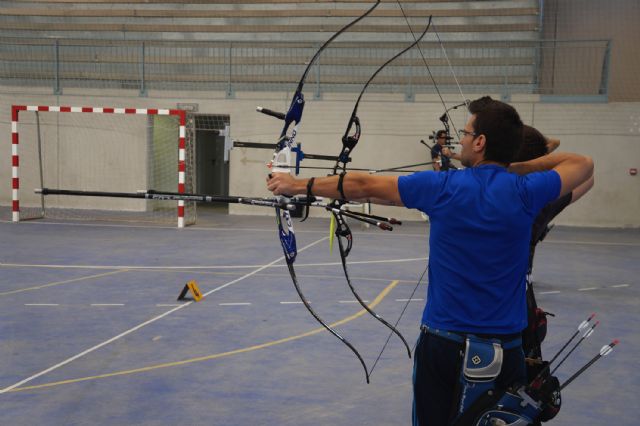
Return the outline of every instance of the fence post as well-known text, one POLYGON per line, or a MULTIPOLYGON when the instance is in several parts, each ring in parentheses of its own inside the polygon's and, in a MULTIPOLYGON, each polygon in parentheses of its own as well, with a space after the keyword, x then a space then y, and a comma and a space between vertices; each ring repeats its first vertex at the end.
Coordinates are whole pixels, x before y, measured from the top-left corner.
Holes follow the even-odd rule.
POLYGON ((233 88, 232 83, 232 43, 229 43, 229 45, 227 51, 228 68, 227 69, 227 87, 226 98, 233 98, 235 97, 233 88))
POLYGON ((146 85, 145 78, 145 43, 143 40, 140 47, 140 88, 139 97, 146 97, 147 95, 146 85))
POLYGON ((611 40, 607 40, 603 61, 600 86, 599 91, 599 95, 608 95, 609 83, 610 58, 611 52, 611 40))
MULTIPOLYGON (((543 44, 543 40, 539 40, 536 50, 535 54, 534 85, 535 89, 535 93, 539 94, 541 81, 542 80, 541 76, 543 44)), ((543 34, 545 15, 545 0, 538 0, 538 7, 539 11, 538 22, 538 31, 543 34)))
POLYGON ((504 102, 509 102, 511 97, 509 86, 508 75, 508 66, 509 48, 508 46, 503 49, 503 59, 505 59, 505 63, 503 67, 504 72, 503 73, 503 92, 501 95, 501 100, 504 102))
POLYGON ((534 58, 535 58, 533 74, 533 82, 535 93, 539 93, 541 80, 542 55, 542 45, 543 41, 539 41, 535 44, 533 44, 535 51, 534 58))
POLYGON ((54 43, 54 77, 53 94, 58 95, 63 94, 60 86, 60 75, 59 68, 60 64, 59 59, 59 41, 57 38, 54 43))
POLYGON ((315 63, 316 69, 316 89, 314 95, 314 99, 318 100, 322 98, 321 87, 321 81, 320 83, 321 75, 320 58, 319 56, 315 63))
POLYGON ((405 102, 414 102, 415 100, 415 95, 413 85, 413 61, 409 61, 409 65, 407 68, 408 77, 407 86, 405 93, 405 102))

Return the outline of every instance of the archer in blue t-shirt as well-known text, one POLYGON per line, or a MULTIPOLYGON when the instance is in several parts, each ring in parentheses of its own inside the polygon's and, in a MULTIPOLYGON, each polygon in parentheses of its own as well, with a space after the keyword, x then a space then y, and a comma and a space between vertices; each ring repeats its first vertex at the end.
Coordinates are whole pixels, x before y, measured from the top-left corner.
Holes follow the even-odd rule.
POLYGON ((504 166, 489 164, 445 173, 421 172, 398 178, 398 187, 403 203, 406 207, 419 209, 430 216, 429 282, 427 300, 422 322, 430 327, 444 330, 493 334, 508 334, 520 332, 526 325, 525 276, 528 265, 529 243, 533 220, 545 205, 559 196, 561 183, 559 175, 555 171, 541 172, 520 176, 508 172, 504 166))
MULTIPOLYGON (((341 177, 337 176, 299 179, 284 173, 274 173, 267 180, 267 188, 276 195, 312 194, 337 199, 362 200, 418 209, 430 215, 429 287, 423 318, 423 328, 414 355, 414 394, 413 417, 414 425, 445 426, 450 423, 453 408, 457 407, 456 388, 460 375, 462 343, 446 336, 463 336, 469 333, 506 342, 518 338, 526 323, 525 300, 525 275, 528 263, 528 250, 533 220, 544 205, 570 192, 593 175, 592 159, 581 155, 566 153, 551 154, 531 161, 511 164, 522 143, 522 123, 518 114, 510 105, 490 99, 482 98, 470 104, 471 116, 461 132, 460 162, 468 169, 443 172, 425 171, 402 177, 351 172, 341 177), (449 263, 447 259, 455 259, 455 264, 449 263)), ((524 358, 521 345, 505 351, 501 370, 495 381, 496 386, 503 388, 525 379, 524 358)))

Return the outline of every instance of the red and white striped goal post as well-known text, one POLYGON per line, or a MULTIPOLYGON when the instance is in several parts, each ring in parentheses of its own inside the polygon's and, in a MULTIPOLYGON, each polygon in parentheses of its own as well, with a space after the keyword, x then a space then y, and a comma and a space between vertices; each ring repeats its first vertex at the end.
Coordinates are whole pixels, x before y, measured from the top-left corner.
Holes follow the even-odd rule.
MULTIPOLYGON (((104 107, 91 107, 85 106, 81 107, 67 106, 42 106, 12 105, 12 120, 11 124, 12 136, 12 222, 19 222, 20 218, 19 189, 20 189, 19 178, 19 156, 18 152, 19 138, 18 128, 19 116, 20 111, 32 111, 73 113, 116 114, 161 115, 177 116, 179 120, 178 163, 178 193, 185 193, 185 139, 186 111, 177 109, 126 108, 104 107)), ((178 227, 181 228, 185 226, 184 215, 184 201, 180 200, 178 203, 178 227)))

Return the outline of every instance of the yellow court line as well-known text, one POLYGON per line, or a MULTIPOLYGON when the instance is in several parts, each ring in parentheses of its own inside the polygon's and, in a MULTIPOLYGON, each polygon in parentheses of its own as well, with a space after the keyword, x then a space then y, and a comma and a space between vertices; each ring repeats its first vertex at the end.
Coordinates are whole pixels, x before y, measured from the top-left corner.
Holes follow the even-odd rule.
POLYGON ((32 291, 54 286, 90 279, 97 278, 119 273, 129 271, 126 269, 120 269, 122 270, 113 271, 105 273, 86 276, 67 280, 55 282, 38 286, 20 289, 4 292, 0 292, 0 296, 2 296, 24 292, 28 291, 32 291))
MULTIPOLYGON (((18 392, 80 382, 138 373, 164 368, 173 367, 187 364, 211 360, 267 348, 306 337, 325 331, 325 327, 320 327, 304 333, 248 347, 220 353, 178 361, 153 365, 135 369, 120 371, 98 375, 60 381, 29 386, 14 388, 8 392, 18 392)), ((378 295, 368 306, 372 309, 380 303, 399 282, 398 280, 394 280, 378 294, 378 295)), ((330 327, 335 327, 351 321, 365 314, 367 310, 363 309, 356 313, 339 321, 330 324, 330 327)))
MULTIPOLYGON (((139 272, 143 273, 152 272, 163 272, 180 274, 189 273, 202 275, 227 276, 236 276, 245 272, 222 272, 193 270, 184 270, 160 269, 146 269, 148 270, 133 269, 129 270, 132 272, 139 272)), ((297 278, 327 278, 329 279, 342 278, 344 274, 300 274, 296 273, 297 278)), ((291 275, 287 272, 277 273, 266 273, 258 273, 253 276, 260 277, 288 277, 291 275)), ((353 280, 364 281, 381 281, 388 282, 388 278, 376 278, 350 275, 353 280)), ((397 280, 401 284, 416 284, 418 280, 397 280)))

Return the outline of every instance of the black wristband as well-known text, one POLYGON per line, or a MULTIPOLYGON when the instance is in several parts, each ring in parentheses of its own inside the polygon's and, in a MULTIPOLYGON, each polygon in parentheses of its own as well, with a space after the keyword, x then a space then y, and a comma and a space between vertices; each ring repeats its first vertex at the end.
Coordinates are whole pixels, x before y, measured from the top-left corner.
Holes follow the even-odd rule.
POLYGON ((344 171, 340 173, 338 183, 337 189, 340 194, 342 198, 342 200, 346 200, 346 197, 344 193, 343 184, 344 178, 346 174, 346 172, 344 171))
POLYGON ((314 183, 315 178, 313 177, 311 177, 308 181, 306 187, 306 195, 307 199, 311 199, 311 197, 313 197, 312 191, 312 187, 314 183))
POLYGON ((312 191, 312 187, 314 183, 315 178, 311 177, 308 181, 306 187, 305 215, 302 221, 304 221, 308 218, 312 201, 313 197, 312 191))

